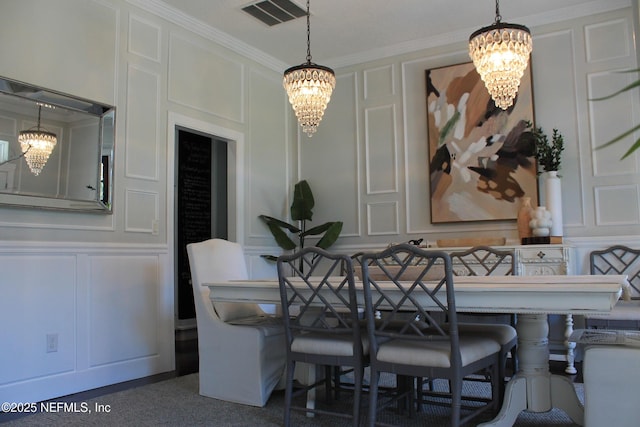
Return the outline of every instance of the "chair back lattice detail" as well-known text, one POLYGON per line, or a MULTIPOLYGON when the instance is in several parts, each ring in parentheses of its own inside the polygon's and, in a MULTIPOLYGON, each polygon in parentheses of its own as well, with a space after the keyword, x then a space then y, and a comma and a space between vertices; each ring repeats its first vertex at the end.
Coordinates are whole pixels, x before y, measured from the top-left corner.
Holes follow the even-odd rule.
POLYGON ((353 274, 341 275, 341 267, 351 264, 348 255, 333 254, 316 247, 309 247, 295 254, 279 257, 277 265, 281 285, 280 290, 284 313, 285 329, 291 332, 290 343, 294 335, 307 332, 321 333, 326 332, 333 334, 353 334, 354 325, 358 324, 358 311, 353 274))
POLYGON ((609 275, 627 275, 627 279, 630 285, 631 297, 634 299, 640 299, 640 249, 634 249, 621 245, 615 245, 603 250, 598 250, 590 252, 590 270, 591 274, 609 275))
POLYGON ((514 250, 503 250, 497 249, 487 246, 476 246, 467 250, 452 252, 450 254, 453 264, 453 274, 456 276, 495 276, 514 275, 516 268, 516 256, 514 250))
MULTIPOLYGON (((365 296, 365 301, 371 301, 371 305, 365 308, 369 328, 375 331, 376 341, 369 344, 375 346, 377 341, 395 338, 414 340, 441 341, 452 341, 452 346, 457 347, 458 337, 451 260, 448 254, 443 251, 425 251, 410 244, 399 244, 377 254, 364 254, 361 258, 361 262, 365 296), (401 292, 390 293, 381 286, 383 284, 401 292), (376 271, 375 277, 368 273, 372 270, 376 271), (433 270, 438 271, 438 278, 434 277, 433 270), (444 319, 448 319, 447 326, 443 328, 444 319)), ((370 353, 375 354, 373 347, 370 353)))

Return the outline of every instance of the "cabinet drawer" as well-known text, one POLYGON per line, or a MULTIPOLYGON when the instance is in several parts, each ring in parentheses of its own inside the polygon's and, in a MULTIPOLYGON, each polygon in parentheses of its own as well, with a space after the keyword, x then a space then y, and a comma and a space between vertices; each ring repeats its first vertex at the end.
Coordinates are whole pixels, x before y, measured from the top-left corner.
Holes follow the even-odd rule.
POLYGON ((566 262, 567 258, 566 251, 561 247, 531 247, 533 248, 519 249, 519 261, 525 263, 549 263, 566 262))
POLYGON ((520 275, 564 275, 570 273, 569 262, 569 252, 567 248, 562 246, 530 246, 532 247, 519 248, 518 252, 519 272, 520 275))

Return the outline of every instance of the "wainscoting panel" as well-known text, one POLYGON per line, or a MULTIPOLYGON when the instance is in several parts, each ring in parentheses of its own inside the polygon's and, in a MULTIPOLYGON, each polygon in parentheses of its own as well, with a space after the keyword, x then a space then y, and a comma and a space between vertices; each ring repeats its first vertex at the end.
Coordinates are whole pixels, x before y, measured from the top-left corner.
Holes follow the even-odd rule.
POLYGON ((90 276, 89 303, 90 308, 89 329, 89 366, 92 367, 146 357, 157 356, 156 326, 158 322, 159 289, 158 285, 159 273, 158 256, 140 256, 136 257, 120 256, 96 256, 90 258, 90 276))
MULTIPOLYGON (((3 320, 3 326, 0 330, 0 339, 3 349, 0 354, 0 395, 4 395, 2 389, 13 382, 26 381, 75 370, 76 334, 76 257, 71 254, 57 255, 53 253, 11 254, 0 254, 0 287, 2 294, 0 301, 0 310, 3 320)), ((18 401, 4 396, 3 401, 18 401)))
POLYGON ((0 331, 0 340, 5 351, 0 352, 0 378, 0 401, 19 402, 36 402, 172 370, 175 366, 174 309, 174 290, 168 267, 167 247, 103 244, 76 245, 49 243, 0 242, 0 289, 2 293, 0 308, 6 326, 0 331))

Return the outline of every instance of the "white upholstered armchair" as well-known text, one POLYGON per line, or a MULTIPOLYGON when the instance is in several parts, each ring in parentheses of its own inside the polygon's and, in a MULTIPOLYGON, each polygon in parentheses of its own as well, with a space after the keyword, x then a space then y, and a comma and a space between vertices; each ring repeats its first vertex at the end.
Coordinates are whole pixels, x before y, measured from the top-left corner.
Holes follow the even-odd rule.
POLYGON ((283 375, 286 356, 286 347, 283 325, 272 318, 266 317, 257 304, 216 303, 214 308, 209 296, 209 288, 201 284, 209 282, 248 278, 243 251, 239 244, 220 239, 211 239, 206 241, 187 245, 195 304, 198 336, 200 395, 233 402, 257 406, 264 406, 283 375))

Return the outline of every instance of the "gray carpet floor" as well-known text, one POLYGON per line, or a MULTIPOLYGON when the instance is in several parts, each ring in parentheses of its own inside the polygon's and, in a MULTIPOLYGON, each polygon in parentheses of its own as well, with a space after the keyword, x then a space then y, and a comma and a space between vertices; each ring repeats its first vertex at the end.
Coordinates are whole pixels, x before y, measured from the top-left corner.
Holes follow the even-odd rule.
MULTIPOLYGON (((4 423, 5 427, 20 426, 38 427, 77 426, 228 426, 282 426, 284 393, 280 391, 275 391, 264 409, 226 402, 198 395, 198 374, 191 374, 98 397, 76 403, 79 410, 85 408, 91 410, 86 412, 37 413, 4 423), (96 412, 97 405, 109 409, 109 412, 96 412)), ((440 408, 419 414, 413 419, 391 413, 383 415, 384 421, 408 427, 429 425, 433 427, 448 426, 446 408, 440 408)), ((538 414, 523 412, 514 426, 577 426, 560 410, 554 409, 546 413, 538 414)), ((304 427, 321 426, 350 426, 350 421, 324 415, 309 419, 302 413, 293 412, 291 425, 304 427)), ((575 386, 579 397, 583 399, 582 384, 576 382, 575 386)), ((73 402, 66 398, 64 402, 73 402)))

